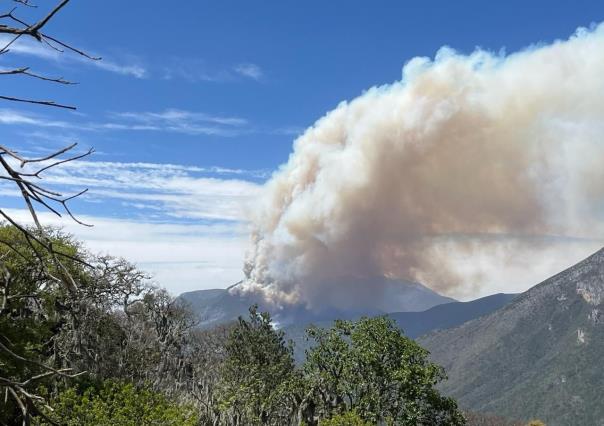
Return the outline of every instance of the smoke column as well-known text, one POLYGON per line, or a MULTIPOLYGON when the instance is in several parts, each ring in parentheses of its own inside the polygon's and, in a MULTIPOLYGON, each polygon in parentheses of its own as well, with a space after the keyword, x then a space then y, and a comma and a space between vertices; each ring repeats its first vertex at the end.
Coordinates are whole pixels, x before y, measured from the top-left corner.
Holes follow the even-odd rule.
POLYGON ((404 66, 401 82, 372 88, 351 102, 343 102, 319 120, 295 141, 290 159, 269 180, 251 214, 252 234, 244 269, 246 277, 242 290, 260 292, 275 303, 300 303, 313 307, 347 298, 369 306, 377 288, 372 287, 372 276, 418 281, 444 294, 463 294, 480 285, 501 264, 545 247, 550 239, 601 238, 604 219, 604 24, 590 29, 579 29, 570 39, 532 48, 505 57, 480 50, 465 56, 443 47, 433 60, 415 57, 404 66), (458 260, 489 257, 493 271, 479 263, 467 274, 459 267, 458 260))

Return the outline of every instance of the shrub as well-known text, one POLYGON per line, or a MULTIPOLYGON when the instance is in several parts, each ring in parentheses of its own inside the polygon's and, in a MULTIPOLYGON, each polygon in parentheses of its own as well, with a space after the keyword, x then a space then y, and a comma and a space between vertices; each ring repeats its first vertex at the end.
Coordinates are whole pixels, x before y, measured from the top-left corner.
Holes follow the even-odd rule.
POLYGON ((329 419, 323 420, 320 422, 320 426, 371 426, 371 424, 365 421, 354 411, 349 411, 342 414, 333 417, 329 419))
MULTIPOLYGON (((70 388, 62 392, 53 402, 53 412, 46 413, 48 417, 65 426, 136 426, 141 425, 192 426, 196 425, 198 421, 196 413, 191 407, 170 401, 163 395, 153 391, 146 387, 138 388, 132 384, 118 381, 108 380, 97 386, 89 386, 82 392, 75 388, 70 388)), ((48 424, 41 420, 41 425, 48 424)))

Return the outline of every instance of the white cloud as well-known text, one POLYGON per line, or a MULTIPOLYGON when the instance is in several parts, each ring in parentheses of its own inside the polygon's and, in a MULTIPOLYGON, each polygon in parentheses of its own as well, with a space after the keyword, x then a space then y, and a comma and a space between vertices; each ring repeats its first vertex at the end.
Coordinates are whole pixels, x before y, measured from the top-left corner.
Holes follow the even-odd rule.
POLYGON ((145 217, 153 213, 153 217, 168 221, 178 219, 242 221, 246 218, 245 211, 246 207, 260 191, 260 184, 243 178, 260 178, 263 172, 225 169, 216 167, 206 168, 184 166, 171 164, 77 161, 62 165, 44 172, 44 183, 63 193, 74 193, 83 188, 90 189, 81 200, 93 202, 115 203, 115 210, 123 216, 132 216, 132 207, 137 209, 137 216, 145 217))
POLYGON ((189 134, 202 134, 228 136, 233 136, 245 130, 244 126, 249 124, 246 119, 239 117, 213 115, 201 112, 181 110, 172 108, 157 112, 117 112, 112 114, 113 117, 122 121, 117 123, 107 123, 104 128, 115 129, 138 130, 158 130, 189 134))
MULTIPOLYGON (((8 52, 23 55, 33 56, 38 58, 60 62, 64 61, 81 63, 96 67, 113 73, 130 76, 137 78, 145 78, 148 73, 145 67, 139 64, 131 63, 119 63, 109 59, 93 60, 84 57, 80 55, 74 54, 68 51, 60 52, 40 43, 28 38, 21 37, 10 45, 8 52)), ((2 35, 0 38, 0 46, 5 46, 14 38, 2 35)), ((97 56, 92 53, 91 56, 97 56)))
MULTIPOLYGON (((85 216, 80 218, 95 225, 91 228, 81 226, 67 219, 62 219, 47 213, 42 213, 40 218, 44 224, 64 227, 65 231, 74 235, 85 244, 93 252, 123 257, 136 264, 142 269, 153 274, 154 280, 174 294, 206 288, 224 288, 240 280, 243 275, 241 270, 243 255, 247 241, 247 234, 244 226, 239 224, 231 225, 197 225, 169 224, 106 218, 95 216, 85 216)), ((29 221, 27 211, 14 209, 7 212, 22 223, 29 221)))
POLYGON ((191 83, 205 82, 214 83, 222 83, 234 80, 232 73, 227 70, 221 69, 212 69, 204 60, 188 58, 173 58, 169 66, 164 67, 163 72, 163 80, 173 80, 177 79, 187 81, 191 83))
POLYGON ((161 112, 127 112, 115 113, 118 117, 132 119, 136 121, 151 122, 164 121, 170 123, 177 123, 183 121, 195 121, 208 122, 218 124, 238 126, 243 125, 248 123, 246 119, 235 117, 215 116, 199 112, 194 112, 177 109, 167 109, 161 112))
POLYGON ((192 135, 209 135, 229 137, 252 131, 248 126, 248 122, 245 118, 213 115, 201 112, 188 111, 176 109, 168 109, 158 112, 116 112, 110 114, 112 121, 100 122, 69 122, 51 119, 46 116, 13 109, 0 109, 0 123, 11 125, 27 125, 37 127, 48 127, 84 131, 150 131, 178 133, 192 135))
POLYGON ((253 79, 259 81, 264 75, 263 71, 258 65, 251 63, 243 63, 238 65, 234 68, 235 72, 245 77, 253 79))
POLYGON ((33 56, 45 59, 56 59, 60 57, 61 53, 50 48, 38 42, 35 42, 26 38, 22 37, 12 43, 13 38, 15 37, 4 35, 0 37, 0 45, 5 46, 11 43, 7 52, 33 56))
MULTIPOLYGON (((216 167, 203 167, 172 164, 79 161, 65 164, 44 174, 44 183, 65 193, 73 193, 85 187, 91 188, 84 201, 102 203, 102 208, 83 204, 71 205, 80 221, 91 224, 92 228, 81 226, 66 217, 62 218, 40 210, 40 218, 43 224, 60 226, 86 244, 91 251, 123 257, 137 264, 140 268, 153 274, 155 281, 175 294, 205 288, 224 288, 242 279, 243 255, 247 245, 248 235, 244 206, 254 198, 259 188, 258 184, 244 179, 259 179, 266 172, 216 167), (99 215, 96 211, 109 211, 113 218, 99 215), (78 214, 86 210, 96 212, 92 215, 78 214)), ((30 223, 31 219, 25 209, 4 209, 21 223, 30 223)), ((17 199, 21 195, 9 185, 0 185, 0 195, 17 199)))
POLYGON ((94 65, 100 68, 111 72, 120 74, 125 75, 130 75, 137 78, 145 78, 147 75, 147 71, 144 67, 140 65, 130 64, 129 65, 123 64, 119 64, 106 59, 102 59, 97 61, 93 61, 94 65))
POLYGON ((162 163, 130 162, 112 162, 90 161, 78 161, 82 167, 93 167, 99 169, 130 169, 134 168, 152 170, 171 170, 177 172, 188 172, 211 173, 227 175, 246 175, 263 178, 268 176, 267 170, 253 170, 226 168, 217 166, 205 167, 182 165, 178 164, 162 163))
POLYGON ((201 82, 216 83, 222 83, 233 82, 241 79, 241 77, 258 81, 264 77, 264 72, 259 65, 252 63, 240 63, 233 66, 219 66, 208 64, 204 60, 197 58, 172 58, 170 64, 163 69, 163 78, 166 80, 181 79, 193 83, 201 82))
POLYGON ((64 121, 52 120, 39 115, 24 113, 17 110, 2 108, 0 111, 0 123, 11 125, 29 125, 39 127, 73 128, 74 126, 64 121))
MULTIPOLYGON (((68 51, 60 52, 29 38, 20 38, 9 46, 10 53, 32 56, 39 58, 59 62, 75 62, 93 66, 106 71, 122 75, 131 76, 137 78, 145 78, 149 76, 149 70, 141 64, 140 59, 128 55, 124 60, 123 56, 121 61, 107 58, 106 55, 101 55, 85 50, 92 56, 102 57, 102 60, 92 60, 68 51)), ((236 81, 240 77, 260 81, 265 75, 264 71, 259 65, 249 62, 243 62, 231 67, 211 66, 201 59, 191 58, 173 58, 170 65, 163 68, 162 77, 165 80, 181 79, 191 82, 205 82, 220 83, 236 81)), ((0 36, 0 46, 6 46, 14 38, 6 36, 0 36)))

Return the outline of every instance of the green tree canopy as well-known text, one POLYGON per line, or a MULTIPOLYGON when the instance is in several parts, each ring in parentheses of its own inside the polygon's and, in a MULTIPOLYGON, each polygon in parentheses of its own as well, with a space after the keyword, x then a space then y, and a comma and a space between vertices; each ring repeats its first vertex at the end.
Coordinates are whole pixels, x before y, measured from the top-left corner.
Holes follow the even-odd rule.
POLYGON ((391 320, 384 317, 372 318, 363 318, 356 322, 338 321, 328 330, 313 328, 308 330, 309 337, 315 340, 316 344, 307 354, 304 371, 315 396, 316 414, 319 418, 329 418, 332 414, 355 410, 363 420, 373 423, 384 422, 389 424, 406 425, 464 425, 464 419, 454 400, 441 396, 435 387, 437 383, 445 378, 443 369, 428 360, 428 353, 412 340, 404 336, 391 320))
POLYGON ((41 412, 69 425, 191 424, 195 422, 218 425, 356 425, 375 424, 418 425, 457 425, 465 423, 454 401, 439 394, 435 387, 444 377, 443 370, 429 361, 427 352, 405 336, 391 321, 384 318, 363 318, 358 321, 336 321, 331 329, 310 328, 307 334, 315 343, 302 367, 295 366, 291 344, 285 341, 284 332, 275 328, 268 313, 260 313, 255 305, 250 309, 249 318, 240 318, 235 324, 215 330, 194 330, 195 320, 179 300, 150 284, 147 276, 125 260, 89 254, 69 236, 49 229, 47 233, 55 251, 66 256, 58 267, 51 254, 41 250, 13 227, 0 227, 0 252, 0 389, 9 397, 0 399, 0 424, 17 424, 41 412), (62 273, 69 274, 78 286, 72 291, 53 277, 62 273), (25 398, 11 398, 10 391, 17 389, 25 398), (64 376, 78 372, 84 373, 68 380, 64 376), (23 410, 18 401, 32 401, 23 410), (173 402, 191 402, 192 407, 173 402))
POLYGON ((65 322, 65 312, 69 305, 70 293, 59 277, 66 274, 77 277, 83 274, 83 266, 74 259, 82 252, 81 246, 69 236, 58 231, 50 229, 45 230, 47 241, 53 245, 54 253, 49 253, 34 238, 40 234, 35 230, 31 230, 31 237, 12 226, 0 225, 0 391, 5 397, 0 398, 0 423, 17 418, 23 414, 23 408, 30 412, 35 412, 35 407, 29 407, 37 398, 30 396, 35 388, 42 383, 48 382, 55 369, 63 367, 58 361, 61 355, 57 350, 56 337, 65 322), (61 256, 61 265, 54 261, 53 256, 61 256))
MULTIPOLYGON (((176 426, 194 426, 198 424, 198 419, 194 408, 186 405, 178 404, 169 400, 161 394, 153 391, 147 387, 137 387, 130 383, 108 380, 97 386, 89 386, 82 393, 76 388, 68 389, 61 393, 53 402, 53 411, 46 414, 57 423, 67 426, 145 426, 149 425, 176 426)), ((51 424, 41 420, 38 424, 43 425, 51 424)))
POLYGON ((364 420, 354 411, 348 411, 344 413, 336 415, 329 419, 323 420, 320 422, 320 426, 372 426, 372 424, 364 420))
POLYGON ((240 317, 237 324, 232 329, 226 344, 226 357, 221 371, 220 394, 221 407, 228 418, 227 423, 239 425, 268 424, 283 424, 280 419, 283 414, 278 407, 279 389, 292 375, 294 370, 293 348, 285 343, 283 331, 274 330, 269 313, 259 313, 256 306, 251 306, 249 320, 240 317))

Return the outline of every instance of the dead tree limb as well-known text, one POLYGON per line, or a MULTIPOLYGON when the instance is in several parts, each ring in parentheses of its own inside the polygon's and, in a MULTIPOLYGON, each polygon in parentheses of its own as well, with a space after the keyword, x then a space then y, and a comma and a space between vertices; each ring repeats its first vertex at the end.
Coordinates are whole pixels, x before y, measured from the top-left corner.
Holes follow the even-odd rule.
MULTIPOLYGON (((80 225, 89 226, 77 218, 70 209, 69 202, 86 193, 86 189, 73 194, 65 194, 43 183, 44 173, 52 169, 93 154, 93 149, 80 153, 75 152, 76 143, 60 149, 49 155, 31 158, 21 155, 17 149, 4 143, 0 147, 0 180, 10 183, 24 202, 34 227, 22 226, 7 210, 0 207, 0 220, 15 228, 23 237, 29 254, 25 254, 15 241, 0 240, 0 245, 8 249, 7 253, 16 253, 20 259, 29 262, 38 278, 64 287, 73 295, 78 293, 78 284, 66 265, 66 261, 77 262, 90 268, 86 262, 56 248, 40 220, 38 209, 46 210, 59 216, 65 214, 80 225)), ((19 354, 4 331, 0 329, 0 353, 3 359, 30 365, 32 373, 29 377, 11 377, 0 370, 0 392, 7 398, 12 399, 24 425, 30 424, 32 416, 38 415, 48 420, 39 407, 47 407, 45 399, 36 393, 34 386, 40 381, 54 376, 75 377, 82 373, 73 373, 70 369, 55 368, 51 362, 30 359, 19 354)), ((9 54, 15 43, 26 41, 37 43, 60 54, 68 52, 93 60, 100 60, 84 51, 54 37, 46 32, 47 25, 71 0, 61 0, 50 10, 34 23, 29 23, 18 16, 18 7, 38 8, 29 0, 13 0, 16 6, 4 13, 0 13, 0 35, 5 34, 9 40, 0 48, 0 55, 9 54)), ((39 293, 13 291, 11 272, 4 262, 4 256, 0 256, 0 302, 0 319, 4 316, 10 324, 10 304, 23 300, 31 300, 38 304, 39 293)), ((21 66, 8 69, 0 69, 0 76, 7 78, 30 78, 56 84, 68 85, 77 84, 60 77, 47 76, 33 71, 29 66, 21 66)), ((74 110, 75 106, 65 104, 52 100, 32 99, 10 94, 0 94, 0 100, 11 102, 74 110)))

